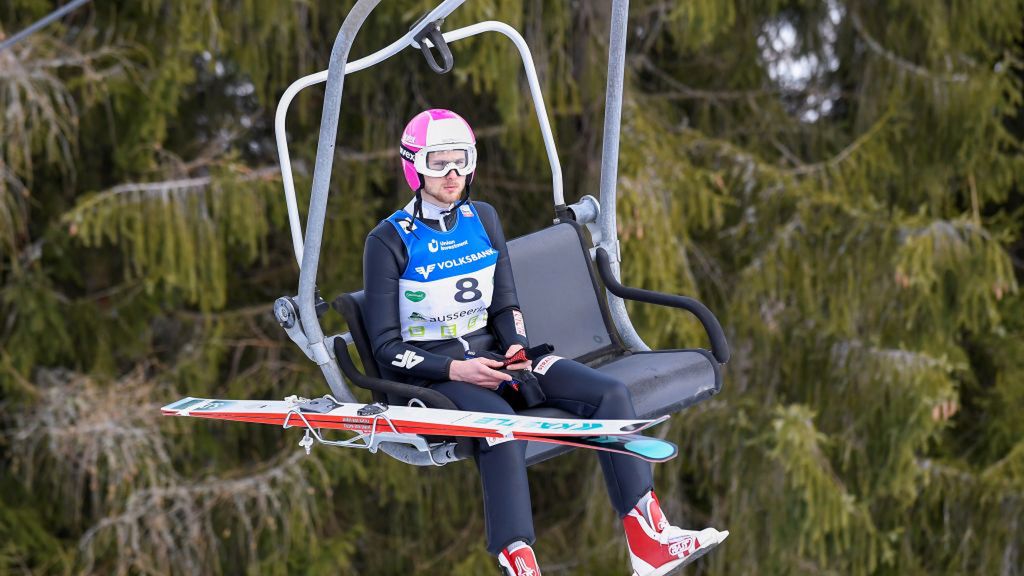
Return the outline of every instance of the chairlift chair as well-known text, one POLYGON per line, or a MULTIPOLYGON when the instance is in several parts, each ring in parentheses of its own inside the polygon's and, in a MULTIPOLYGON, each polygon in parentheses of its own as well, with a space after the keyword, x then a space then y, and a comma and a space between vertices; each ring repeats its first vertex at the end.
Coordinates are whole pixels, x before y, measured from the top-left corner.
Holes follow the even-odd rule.
MULTIPOLYGON (((530 49, 520 34, 505 23, 489 21, 442 33, 441 22, 467 0, 445 0, 414 24, 409 32, 382 50, 350 63, 347 56, 358 30, 380 0, 359 0, 348 14, 335 41, 328 70, 300 78, 286 90, 277 108, 275 128, 294 250, 300 267, 299 295, 277 299, 274 316, 301 350, 321 368, 335 399, 356 402, 341 373, 356 385, 371 391, 376 402, 400 399, 414 405, 457 410, 453 402, 437 391, 384 379, 379 375, 363 320, 364 292, 340 294, 332 303, 348 323, 348 333, 325 337, 318 320, 326 305, 316 291, 315 284, 345 75, 376 65, 407 48, 420 49, 433 71, 445 74, 455 63, 447 44, 485 32, 496 32, 512 40, 522 59, 551 168, 555 218, 554 225, 507 242, 519 300, 532 343, 550 342, 559 356, 575 359, 624 382, 629 389, 638 417, 649 418, 674 413, 719 393, 722 385, 721 367, 731 356, 720 322, 703 304, 691 298, 626 287, 619 282, 619 246, 615 220, 617 163, 628 0, 613 0, 603 147, 600 201, 589 195, 569 207, 564 204, 560 165, 530 49), (305 238, 299 220, 285 129, 286 110, 299 90, 326 81, 326 89, 305 238), (709 338, 711 349, 651 350, 636 333, 625 310, 624 299, 687 310, 698 318, 709 338), (365 373, 356 368, 348 346, 355 345, 365 373)), ((427 446, 385 442, 379 448, 396 459, 415 465, 440 465, 472 456, 471 439, 427 438, 427 446)), ((572 449, 564 446, 529 442, 526 461, 531 465, 572 449)), ((550 406, 521 411, 528 416, 574 417, 550 406)))

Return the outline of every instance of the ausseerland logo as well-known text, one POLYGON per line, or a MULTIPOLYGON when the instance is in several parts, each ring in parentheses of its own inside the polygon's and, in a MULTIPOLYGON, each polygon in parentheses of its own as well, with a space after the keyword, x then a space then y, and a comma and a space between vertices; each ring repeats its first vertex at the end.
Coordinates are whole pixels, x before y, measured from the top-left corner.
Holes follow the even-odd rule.
POLYGON ((451 259, 434 264, 429 264, 426 266, 420 266, 415 268, 416 272, 420 274, 426 280, 435 269, 443 270, 458 267, 475 262, 496 254, 498 253, 492 248, 488 249, 455 259, 451 259))
POLYGON ((429 321, 428 319, 417 312, 413 312, 409 317, 409 319, 419 321, 429 321))
POLYGON ((431 322, 446 322, 472 315, 481 313, 486 309, 483 307, 479 307, 471 310, 466 310, 454 313, 447 314, 442 316, 432 317, 428 319, 418 318, 412 318, 418 320, 425 320, 431 322))

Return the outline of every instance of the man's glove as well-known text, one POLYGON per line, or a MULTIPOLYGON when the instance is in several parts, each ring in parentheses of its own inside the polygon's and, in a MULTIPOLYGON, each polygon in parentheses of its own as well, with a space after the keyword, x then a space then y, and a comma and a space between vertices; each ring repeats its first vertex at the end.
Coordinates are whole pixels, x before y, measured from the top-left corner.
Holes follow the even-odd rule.
MULTIPOLYGON (((519 410, 531 408, 546 402, 546 397, 535 375, 529 369, 515 370, 502 368, 497 370, 508 374, 512 377, 512 381, 504 382, 497 392, 515 409, 519 410)), ((486 352, 474 353, 478 357, 483 357, 501 362, 505 366, 537 358, 553 351, 553 347, 547 343, 525 350, 520 350, 513 357, 508 358, 492 352, 486 352)))

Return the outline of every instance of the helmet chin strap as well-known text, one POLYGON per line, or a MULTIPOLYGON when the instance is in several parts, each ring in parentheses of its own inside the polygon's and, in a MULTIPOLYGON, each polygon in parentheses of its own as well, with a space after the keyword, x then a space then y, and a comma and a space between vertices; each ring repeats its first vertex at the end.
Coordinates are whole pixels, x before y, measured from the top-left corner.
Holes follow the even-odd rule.
POLYGON ((413 215, 414 219, 422 219, 422 198, 421 194, 422 190, 422 187, 416 191, 415 196, 414 210, 413 215))

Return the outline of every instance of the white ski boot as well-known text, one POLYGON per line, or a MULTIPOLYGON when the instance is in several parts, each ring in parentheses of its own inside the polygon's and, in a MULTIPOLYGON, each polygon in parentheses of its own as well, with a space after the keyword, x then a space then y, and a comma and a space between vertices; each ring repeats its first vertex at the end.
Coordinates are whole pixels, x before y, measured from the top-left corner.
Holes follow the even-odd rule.
POLYGON ((726 539, 730 532, 709 528, 699 531, 685 530, 669 524, 655 495, 652 491, 638 503, 623 520, 634 576, 662 576, 695 561, 726 539))

